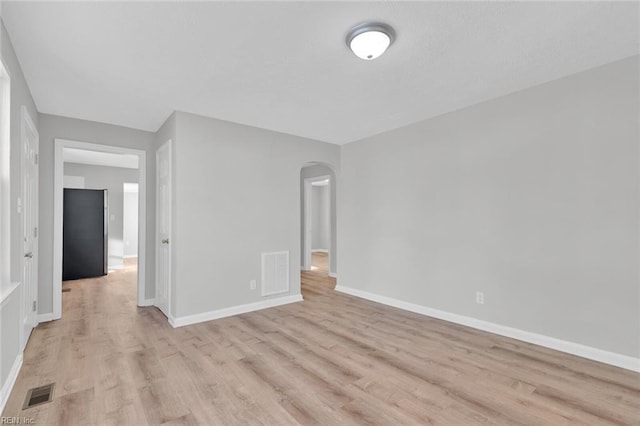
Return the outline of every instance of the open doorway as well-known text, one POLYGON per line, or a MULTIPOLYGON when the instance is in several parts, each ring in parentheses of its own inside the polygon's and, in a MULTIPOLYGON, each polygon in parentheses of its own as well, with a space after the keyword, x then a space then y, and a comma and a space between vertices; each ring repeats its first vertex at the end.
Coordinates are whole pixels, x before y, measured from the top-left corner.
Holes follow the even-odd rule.
POLYGON ((306 271, 312 271, 315 275, 336 278, 336 190, 335 174, 329 166, 317 163, 310 163, 301 169, 301 270, 306 271))
POLYGON ((62 316, 62 292, 81 288, 85 291, 95 284, 96 280, 105 285, 115 281, 124 288, 120 294, 134 305, 145 305, 144 282, 145 155, 144 151, 56 139, 54 214, 54 279, 53 283, 54 305, 54 320, 62 316))
POLYGON ((304 253, 305 253, 304 265, 306 270, 313 270, 328 275, 329 273, 329 259, 331 243, 330 189, 331 175, 324 175, 305 179, 305 228, 304 235, 306 236, 304 253))
POLYGON ((124 182, 123 186, 123 263, 124 269, 129 270, 137 269, 138 259, 138 215, 139 193, 139 184, 136 182, 124 182))

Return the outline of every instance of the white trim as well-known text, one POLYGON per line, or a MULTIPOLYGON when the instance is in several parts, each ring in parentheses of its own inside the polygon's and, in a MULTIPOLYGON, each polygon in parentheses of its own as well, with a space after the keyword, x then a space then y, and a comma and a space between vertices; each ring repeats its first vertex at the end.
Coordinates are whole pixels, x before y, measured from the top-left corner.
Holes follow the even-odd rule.
MULTIPOLYGON (((180 327, 184 325, 190 325, 188 324, 178 324, 176 317, 172 316, 174 315, 171 315, 167 316, 168 323, 174 328, 180 327)), ((158 309, 162 312, 159 308, 158 309)), ((164 316, 164 313, 163 314, 164 316)))
POLYGON ((1 295, 0 296, 0 308, 4 307, 5 304, 8 300, 14 291, 19 287, 20 287, 21 282, 14 282, 8 291, 7 291, 1 295))
POLYGON ((0 413, 3 412, 12 390, 14 386, 18 376, 23 363, 23 355, 21 351, 15 359, 7 378, 0 391, 0 413))
POLYGON ((37 315, 37 322, 39 323, 48 322, 54 320, 54 318, 53 313, 47 313, 45 314, 41 314, 37 315))
POLYGON ((153 306, 155 303, 155 298, 151 298, 153 299, 147 299, 143 300, 141 304, 137 305, 142 307, 153 306))
POLYGON ((279 306, 302 301, 303 299, 301 295, 291 295, 283 297, 270 299, 253 303, 245 304, 192 315, 180 317, 169 317, 169 322, 174 328, 203 322, 236 315, 260 310, 279 306))
POLYGON ((640 372, 640 358, 619 354, 588 346, 559 339, 494 323, 419 305, 353 288, 337 285, 334 290, 347 294, 405 310, 455 323, 503 336, 564 352, 633 371, 640 372))
POLYGON ((55 138, 54 143, 54 224, 53 247, 53 319, 61 319, 62 311, 62 300, 61 296, 62 282, 62 207, 64 168, 63 148, 72 148, 112 153, 137 155, 139 159, 139 192, 138 251, 139 258, 138 267, 137 300, 138 306, 145 299, 146 265, 146 206, 147 202, 146 185, 146 172, 147 168, 145 151, 136 149, 55 138))
POLYGON ((337 274, 332 272, 329 272, 328 275, 330 277, 338 279, 337 278, 337 274))
POLYGON ((328 254, 329 252, 329 250, 327 249, 312 249, 311 252, 314 253, 324 253, 328 254))

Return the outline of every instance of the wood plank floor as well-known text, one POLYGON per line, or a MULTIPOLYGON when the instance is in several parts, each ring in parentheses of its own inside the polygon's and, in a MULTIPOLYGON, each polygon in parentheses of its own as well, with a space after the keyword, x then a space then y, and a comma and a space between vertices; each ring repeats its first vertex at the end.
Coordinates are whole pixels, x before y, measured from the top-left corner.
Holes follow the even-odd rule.
POLYGON ((414 424, 471 425, 477 424, 532 425, 588 424, 593 425, 640 425, 640 375, 635 373, 528 344, 381 305, 334 292, 334 280, 327 277, 326 266, 303 273, 303 302, 172 330, 158 309, 135 307, 135 266, 102 278, 64 283, 71 291, 63 294, 64 318, 37 326, 27 347, 24 364, 3 416, 30 416, 38 425, 251 424, 279 425, 414 424), (28 388, 56 382, 53 402, 25 410, 20 410, 28 388))

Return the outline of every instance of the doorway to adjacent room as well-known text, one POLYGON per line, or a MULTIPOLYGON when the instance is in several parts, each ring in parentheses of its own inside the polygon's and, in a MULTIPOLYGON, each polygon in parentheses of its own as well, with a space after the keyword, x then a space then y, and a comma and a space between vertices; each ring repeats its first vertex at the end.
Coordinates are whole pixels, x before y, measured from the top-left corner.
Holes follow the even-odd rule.
MULTIPOLYGON (((54 235, 53 320, 62 317, 62 303, 63 279, 73 279, 67 274, 73 265, 71 254, 82 256, 89 253, 95 266, 90 275, 78 275, 74 278, 100 279, 108 274, 110 280, 112 274, 126 276, 134 288, 135 304, 139 306, 147 305, 145 297, 145 264, 146 168, 144 151, 118 147, 55 139, 54 217, 54 235), (76 227, 73 235, 69 234, 69 227, 63 223, 79 223, 79 221, 68 222, 76 209, 88 210, 82 217, 92 216, 85 229, 76 227), (75 196, 80 196, 79 203, 70 203, 75 196), (90 241, 92 246, 83 248, 90 241)), ((88 264, 79 260, 78 265, 88 264)))

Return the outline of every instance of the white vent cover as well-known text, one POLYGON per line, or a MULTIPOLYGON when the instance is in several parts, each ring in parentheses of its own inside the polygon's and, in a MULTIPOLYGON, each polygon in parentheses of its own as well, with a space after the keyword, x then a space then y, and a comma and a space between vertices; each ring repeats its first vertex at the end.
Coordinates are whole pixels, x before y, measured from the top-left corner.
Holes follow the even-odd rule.
POLYGON ((264 296, 289 292, 289 251, 279 251, 281 252, 262 253, 262 296, 264 296))

